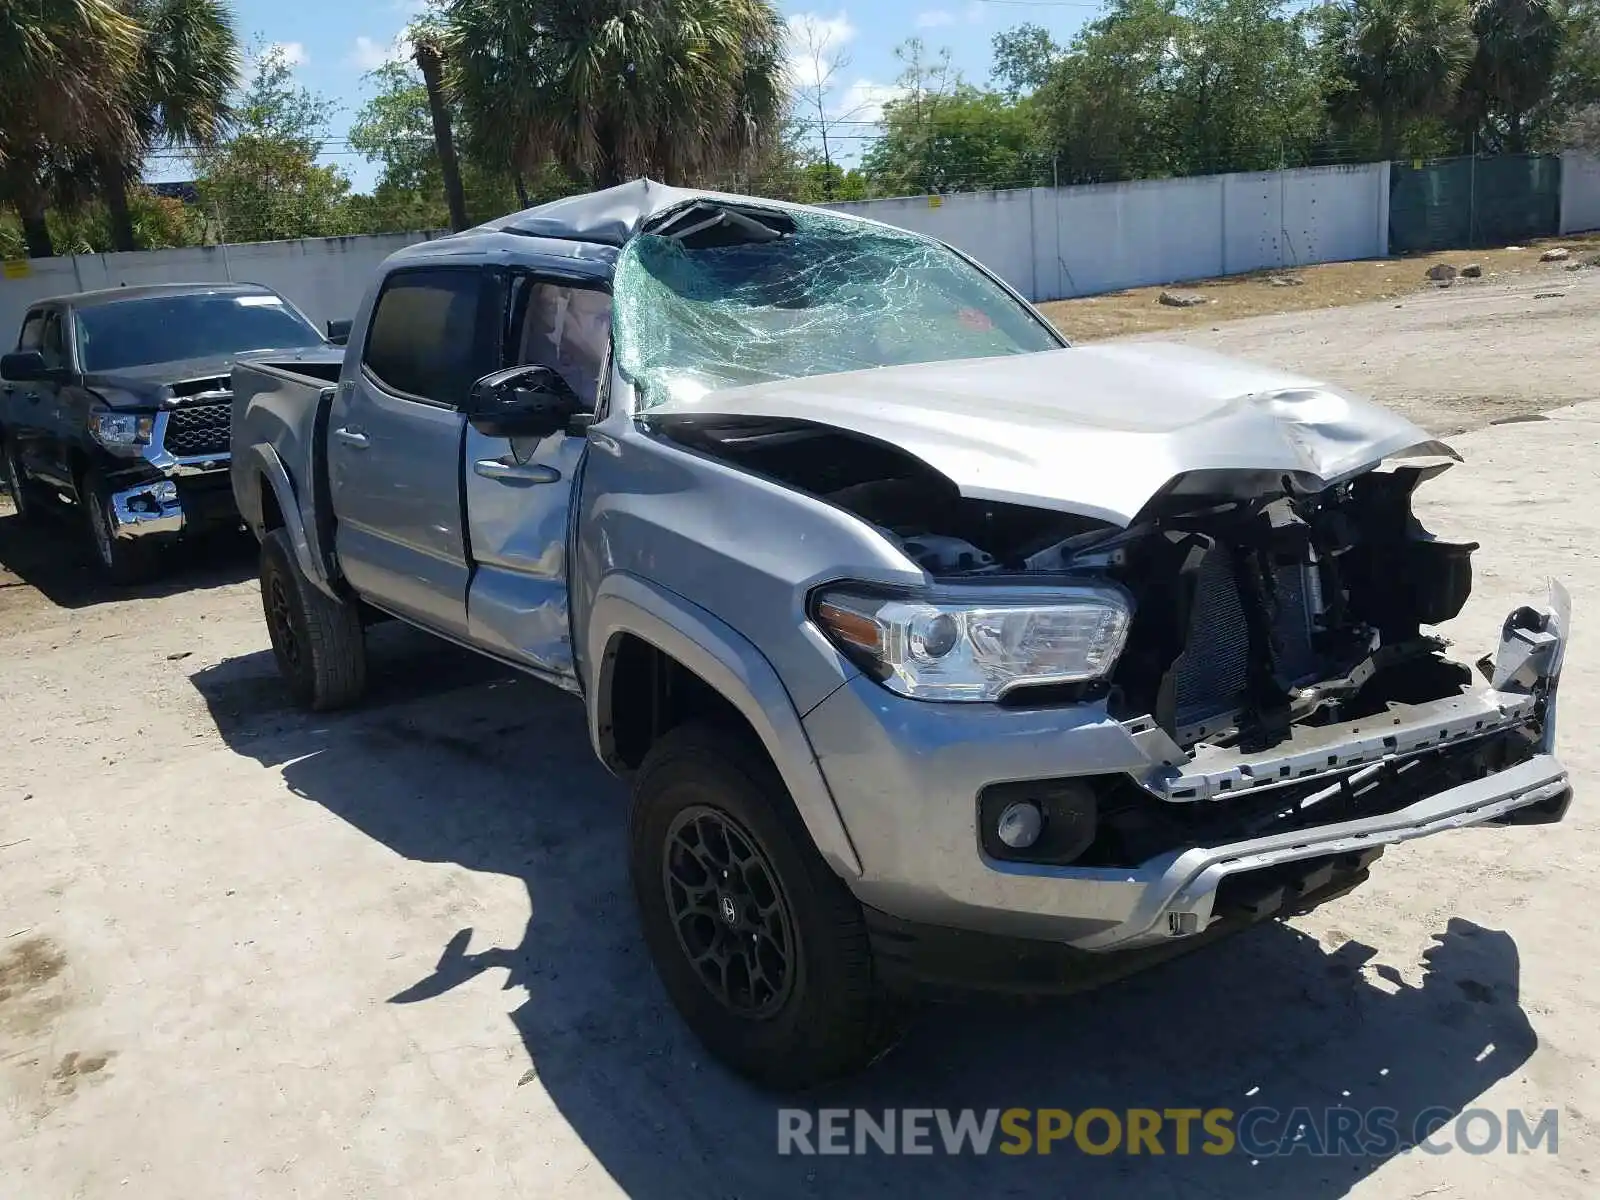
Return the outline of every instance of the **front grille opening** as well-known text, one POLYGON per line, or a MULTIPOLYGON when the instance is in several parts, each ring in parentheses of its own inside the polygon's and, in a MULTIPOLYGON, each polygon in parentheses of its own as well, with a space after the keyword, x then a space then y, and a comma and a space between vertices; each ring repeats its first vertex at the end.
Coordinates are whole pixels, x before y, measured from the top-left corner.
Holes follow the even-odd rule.
POLYGON ((1213 917, 1257 920, 1276 915, 1287 916, 1354 887, 1368 877, 1370 864, 1382 855, 1382 847, 1376 847, 1362 852, 1320 856, 1227 875, 1218 886, 1213 903, 1213 917))
POLYGON ((165 448, 174 455, 184 457, 219 454, 229 451, 231 431, 231 402, 191 405, 171 410, 168 414, 164 442, 165 448))

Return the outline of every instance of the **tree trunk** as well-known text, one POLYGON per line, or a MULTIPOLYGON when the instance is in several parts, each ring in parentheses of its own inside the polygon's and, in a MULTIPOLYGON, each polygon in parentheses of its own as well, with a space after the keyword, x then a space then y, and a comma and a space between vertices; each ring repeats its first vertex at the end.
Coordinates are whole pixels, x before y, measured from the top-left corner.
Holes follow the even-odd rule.
POLYGON ((617 149, 616 139, 608 125, 598 130, 599 155, 595 165, 595 182, 598 190, 617 186, 624 182, 622 178, 622 167, 617 149))
POLYGON ((29 258, 48 258, 56 256, 47 223, 45 206, 42 196, 25 196, 19 203, 19 215, 29 258))
POLYGON ((1398 152, 1398 124, 1397 115, 1390 109, 1385 108, 1380 114, 1380 157, 1384 160, 1394 160, 1398 152))
POLYGON ((525 209, 531 207, 524 178, 520 170, 513 170, 513 181, 520 208, 525 209))
POLYGON ((98 163, 108 211, 112 246, 116 251, 131 251, 136 249, 134 229, 128 203, 126 167, 114 156, 107 155, 98 163))
POLYGON ((415 59, 424 78, 452 230, 458 232, 467 228, 467 217, 458 161, 454 145, 449 113, 445 103, 442 84, 442 62, 437 49, 428 42, 420 42, 415 48, 415 59))

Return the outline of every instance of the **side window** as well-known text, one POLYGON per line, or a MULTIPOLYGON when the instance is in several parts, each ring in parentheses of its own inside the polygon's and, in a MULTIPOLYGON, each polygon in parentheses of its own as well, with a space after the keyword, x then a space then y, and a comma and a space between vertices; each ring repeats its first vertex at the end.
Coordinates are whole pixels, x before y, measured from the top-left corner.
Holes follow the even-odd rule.
POLYGON ((41 350, 45 317, 45 312, 37 311, 26 315, 17 346, 17 351, 41 350))
POLYGON ((472 383, 493 368, 486 364, 485 340, 480 334, 478 314, 488 275, 478 269, 405 270, 390 277, 375 304, 363 353, 363 366, 387 390, 457 407, 464 401, 472 383))
POLYGON ((45 316, 42 333, 40 348, 46 366, 52 369, 64 368, 67 364, 67 357, 64 340, 62 319, 58 312, 50 312, 45 316))
POLYGON ((525 279, 515 294, 511 335, 506 365, 543 365, 558 371, 590 410, 594 409, 598 396, 600 379, 609 355, 611 331, 611 295, 598 289, 525 279))

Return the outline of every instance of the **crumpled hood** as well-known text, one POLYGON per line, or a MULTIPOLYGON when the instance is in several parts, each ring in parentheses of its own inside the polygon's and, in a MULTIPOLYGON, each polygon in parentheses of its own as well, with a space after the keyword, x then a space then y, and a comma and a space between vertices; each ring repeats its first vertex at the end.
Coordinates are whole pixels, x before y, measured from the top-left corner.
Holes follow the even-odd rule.
POLYGON ((1320 490, 1403 450, 1455 456, 1418 426, 1366 400, 1294 374, 1178 345, 1155 343, 1115 343, 996 358, 948 361, 799 378, 711 392, 694 400, 670 400, 643 413, 645 419, 669 429, 674 422, 721 416, 798 420, 836 427, 897 446, 945 475, 965 496, 1056 509, 1126 525, 1175 477, 1202 470, 1292 477, 1302 491, 1320 490))

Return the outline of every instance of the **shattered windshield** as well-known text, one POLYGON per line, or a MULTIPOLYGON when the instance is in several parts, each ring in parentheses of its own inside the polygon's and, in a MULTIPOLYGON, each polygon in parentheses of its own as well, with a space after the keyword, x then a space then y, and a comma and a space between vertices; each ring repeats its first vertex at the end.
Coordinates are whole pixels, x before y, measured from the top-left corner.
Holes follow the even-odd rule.
POLYGON ((780 232, 758 230, 759 238, 643 234, 633 239, 622 252, 615 274, 615 343, 620 367, 639 386, 645 409, 670 399, 691 400, 710 390, 779 379, 914 363, 1054 350, 1063 344, 1004 289, 949 249, 909 233, 863 224, 820 212, 784 214, 780 232))

